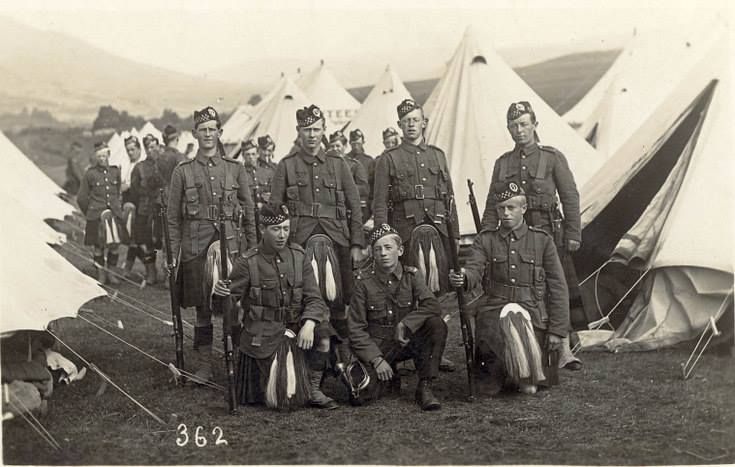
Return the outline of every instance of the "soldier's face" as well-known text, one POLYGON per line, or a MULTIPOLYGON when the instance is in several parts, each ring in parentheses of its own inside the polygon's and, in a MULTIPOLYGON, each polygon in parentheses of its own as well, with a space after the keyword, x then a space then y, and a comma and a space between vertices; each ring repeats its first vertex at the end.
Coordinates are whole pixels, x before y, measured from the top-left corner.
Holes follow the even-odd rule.
POLYGON ((154 155, 158 152, 159 148, 159 147, 158 143, 154 140, 149 140, 145 145, 147 153, 150 155, 154 155))
POLYGON ((261 237, 264 244, 273 249, 279 251, 285 247, 287 243, 290 231, 290 220, 287 220, 282 223, 277 225, 264 226, 260 226, 261 237))
POLYGON ((399 137, 396 135, 392 135, 394 136, 390 136, 383 141, 384 145, 386 149, 390 149, 399 145, 400 144, 399 137))
POLYGON ((421 137, 426 126, 426 119, 424 118, 423 109, 417 108, 402 117, 398 122, 398 124, 402 130, 404 139, 408 139, 410 141, 415 141, 421 137))
POLYGON ((336 140, 334 141, 329 143, 329 149, 340 155, 340 156, 344 155, 344 146, 341 140, 336 140))
POLYGON ((400 257, 403 253, 403 246, 399 244, 397 235, 385 235, 374 243, 372 248, 374 257, 376 264, 382 271, 387 272, 393 271, 397 265, 400 257))
POLYGON ((350 144, 353 150, 354 150, 359 153, 359 152, 363 152, 364 148, 364 140, 363 138, 359 138, 359 139, 351 141, 350 144))
POLYGON ((250 165, 250 166, 254 165, 257 160, 258 156, 258 152, 256 148, 250 148, 243 153, 243 161, 246 165, 250 165))
POLYGON ((538 122, 534 122, 530 114, 527 113, 514 120, 508 121, 507 128, 515 143, 521 145, 526 145, 535 141, 535 133, 538 122))
POLYGON ((527 209, 527 205, 525 196, 516 196, 507 200, 500 202, 496 205, 496 210, 502 226, 507 229, 513 230, 519 226, 523 221, 524 215, 527 209))
POLYGON ((129 142, 125 147, 129 158, 131 162, 138 161, 141 156, 141 149, 135 142, 129 142))
POLYGON ((110 154, 110 150, 109 149, 105 149, 96 152, 94 157, 96 161, 99 165, 107 166, 109 161, 110 154))
POLYGON ((196 126, 192 132, 193 135, 198 142, 200 149, 209 150, 216 148, 221 134, 221 130, 216 121, 210 120, 196 126))
POLYGON ((318 151, 320 145, 325 131, 325 123, 324 119, 322 119, 309 126, 303 127, 297 127, 300 144, 307 150, 313 152, 318 151))
POLYGON ((263 148, 258 148, 257 150, 259 155, 262 160, 266 161, 270 160, 273 156, 274 151, 275 147, 274 145, 268 145, 267 147, 263 148))

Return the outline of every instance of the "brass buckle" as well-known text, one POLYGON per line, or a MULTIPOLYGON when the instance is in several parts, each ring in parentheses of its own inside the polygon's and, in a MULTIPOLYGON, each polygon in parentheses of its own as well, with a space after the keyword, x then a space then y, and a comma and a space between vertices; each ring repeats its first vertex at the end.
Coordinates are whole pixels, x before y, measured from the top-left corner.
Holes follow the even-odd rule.
POLYGON ((423 184, 418 184, 420 185, 415 185, 414 189, 415 193, 415 199, 420 200, 421 200, 425 199, 424 192, 424 188, 423 184))
POLYGON ((319 203, 312 203, 311 208, 311 216, 314 217, 318 217, 320 205, 319 203))
POLYGON ((218 206, 213 204, 209 204, 211 205, 208 205, 208 216, 210 220, 217 220, 219 219, 218 210, 218 206))

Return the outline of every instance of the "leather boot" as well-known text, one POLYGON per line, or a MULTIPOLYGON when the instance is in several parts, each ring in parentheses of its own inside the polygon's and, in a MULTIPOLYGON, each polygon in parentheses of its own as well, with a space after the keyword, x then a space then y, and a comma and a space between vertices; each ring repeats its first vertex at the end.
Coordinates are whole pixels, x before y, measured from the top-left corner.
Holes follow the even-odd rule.
POLYGON ((200 362, 191 380, 198 384, 202 384, 205 382, 211 382, 214 378, 212 366, 212 345, 201 345, 196 351, 199 355, 200 362))
POLYGON ((145 280, 147 285, 154 285, 157 281, 157 273, 155 261, 156 260, 145 262, 146 276, 145 280))
POLYGON ((421 379, 418 384, 415 397, 416 403, 420 406, 422 410, 429 411, 434 410, 438 410, 442 407, 439 401, 433 394, 431 387, 431 379, 421 379))
POLYGON ((93 257, 94 261, 95 270, 98 282, 101 284, 107 284, 107 276, 106 272, 104 268, 104 256, 95 256, 93 257))
POLYGON ((131 278, 132 274, 132 270, 134 266, 136 257, 136 251, 137 247, 129 246, 127 251, 126 258, 124 265, 124 272, 123 277, 127 278, 131 278))
POLYGON ((321 389, 321 384, 324 372, 323 370, 309 370, 309 382, 310 388, 309 401, 309 405, 313 407, 321 408, 330 410, 338 408, 338 404, 332 399, 324 394, 321 389))
POLYGON ((115 274, 114 269, 117 265, 118 259, 118 253, 108 252, 107 257, 107 267, 109 271, 107 271, 107 278, 108 284, 113 285, 119 285, 120 283, 115 274))

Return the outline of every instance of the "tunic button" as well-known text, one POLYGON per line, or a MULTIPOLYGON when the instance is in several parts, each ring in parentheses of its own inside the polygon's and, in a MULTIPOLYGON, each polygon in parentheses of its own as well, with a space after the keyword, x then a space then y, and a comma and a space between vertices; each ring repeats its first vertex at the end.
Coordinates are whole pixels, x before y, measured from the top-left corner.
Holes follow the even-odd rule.
POLYGON ((320 191, 319 188, 316 188, 315 191, 318 192, 320 191))
POLYGON ((108 190, 111 188, 108 186, 105 187, 107 191, 108 190))
POLYGON ((280 259, 276 259, 276 262, 279 263, 282 261, 280 259))
POLYGON ((316 167, 317 165, 316 161, 315 163, 314 161, 313 166, 316 167))
POLYGON ((106 183, 108 180, 107 176, 104 180, 105 180, 106 183))
POLYGON ((511 267, 511 269, 516 269, 516 265, 514 264, 512 264, 511 267))
POLYGON ((420 166, 423 167, 426 165, 423 163, 421 163, 420 166))
POLYGON ((511 254, 515 254, 516 252, 516 250, 511 250, 510 252, 511 254))
POLYGON ((216 193, 214 192, 211 194, 214 196, 216 196, 216 193))
POLYGON ((521 182, 522 184, 526 184, 526 180, 522 180, 521 182))
POLYGON ((280 274, 280 277, 283 278, 284 276, 284 274, 280 274))
POLYGON ((320 177, 317 175, 315 175, 314 178, 317 179, 320 177))
POLYGON ((522 170, 527 170, 527 166, 523 165, 522 168, 522 170))
POLYGON ((216 178, 212 176, 211 175, 210 180, 214 180, 216 178))
POLYGON ((428 212, 428 208, 424 208, 424 211, 427 212, 428 212))
POLYGON ((522 155, 521 158, 524 159, 526 158, 526 155, 522 155))
POLYGON ((511 278, 510 280, 513 284, 514 282, 515 284, 516 280, 515 278, 511 278))
POLYGON ((426 181, 428 180, 424 177, 423 176, 422 181, 426 181))

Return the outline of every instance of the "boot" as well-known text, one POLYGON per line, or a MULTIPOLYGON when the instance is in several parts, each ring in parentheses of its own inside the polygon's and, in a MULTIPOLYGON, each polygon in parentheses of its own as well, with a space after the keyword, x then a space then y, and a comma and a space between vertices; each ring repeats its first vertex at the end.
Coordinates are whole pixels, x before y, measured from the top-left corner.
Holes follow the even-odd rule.
POLYGON ((415 396, 416 403, 420 406, 422 410, 427 411, 438 410, 442 407, 439 401, 433 394, 431 387, 431 379, 421 379, 418 384, 415 396))
POLYGON ((136 247, 132 246, 129 246, 127 251, 126 258, 124 266, 124 272, 123 276, 126 278, 131 278, 132 274, 132 269, 133 269, 136 257, 136 247))
POLYGON ((439 367, 439 370, 443 372, 453 372, 457 369, 454 363, 446 357, 442 356, 439 367))
POLYGON ((104 256, 102 255, 99 256, 95 255, 93 259, 98 282, 101 284, 107 284, 107 276, 106 272, 104 268, 104 256))
POLYGON ((200 357, 201 362, 191 378, 191 380, 198 384, 202 384, 205 382, 211 382, 214 378, 212 366, 212 344, 208 345, 202 345, 196 350, 200 357))
POLYGON ((310 387, 309 402, 309 406, 330 410, 338 408, 338 404, 332 399, 324 394, 321 389, 321 384, 324 372, 323 370, 309 370, 309 383, 310 387))
POLYGON ((114 268, 117 267, 118 259, 118 254, 115 252, 108 251, 107 258, 107 266, 109 270, 107 274, 107 280, 110 285, 119 285, 120 282, 115 275, 114 268))
POLYGON ((569 336, 563 337, 559 352, 559 362, 558 367, 563 368, 568 370, 577 371, 581 370, 582 366, 582 362, 571 352, 569 336))
POLYGON ((157 273, 155 261, 156 260, 145 262, 146 276, 145 280, 147 285, 154 285, 157 281, 157 273))

